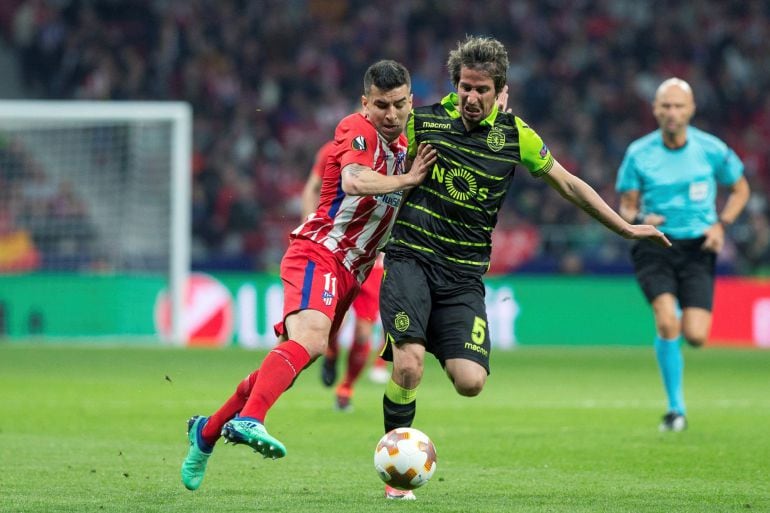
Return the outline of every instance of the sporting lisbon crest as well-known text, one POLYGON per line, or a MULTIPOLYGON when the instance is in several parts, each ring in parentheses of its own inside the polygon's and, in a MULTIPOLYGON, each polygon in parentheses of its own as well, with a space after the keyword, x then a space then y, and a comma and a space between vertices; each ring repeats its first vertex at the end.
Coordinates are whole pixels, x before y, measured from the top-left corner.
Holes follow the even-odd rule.
POLYGON ((403 311, 396 314, 394 321, 394 327, 400 332, 404 332, 408 329, 410 325, 410 321, 409 316, 403 311))
POLYGON ((506 138, 504 132, 499 128, 493 127, 488 134, 487 139, 487 144, 490 149, 495 152, 500 151, 503 147, 505 143, 506 138))

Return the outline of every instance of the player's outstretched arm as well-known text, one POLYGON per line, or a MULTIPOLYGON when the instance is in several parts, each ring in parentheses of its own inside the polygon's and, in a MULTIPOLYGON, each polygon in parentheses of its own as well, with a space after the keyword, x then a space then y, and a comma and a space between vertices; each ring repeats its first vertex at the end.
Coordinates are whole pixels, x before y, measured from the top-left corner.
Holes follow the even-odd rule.
POLYGON ((421 183, 435 162, 437 153, 430 145, 422 143, 418 148, 417 153, 407 174, 389 176, 378 173, 369 167, 358 164, 349 164, 342 169, 342 189, 346 194, 355 195, 376 195, 411 189, 421 183))
POLYGON ((652 225, 632 225, 625 220, 607 204, 591 186, 576 176, 570 173, 555 160, 553 167, 547 174, 543 175, 544 180, 564 197, 616 233, 627 239, 648 239, 666 248, 672 245, 665 235, 652 225))

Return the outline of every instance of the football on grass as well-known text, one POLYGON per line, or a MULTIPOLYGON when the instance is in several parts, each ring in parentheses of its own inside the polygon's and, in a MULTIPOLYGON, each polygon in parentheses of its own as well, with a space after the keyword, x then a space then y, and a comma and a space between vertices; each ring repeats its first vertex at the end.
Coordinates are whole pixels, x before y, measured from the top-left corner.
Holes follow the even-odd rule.
POLYGON ((377 444, 374 455, 374 465, 379 476, 388 485, 401 490, 412 490, 420 487, 427 483, 436 470, 436 451, 434 445, 428 436, 419 430, 412 428, 396 428, 382 437, 377 444))

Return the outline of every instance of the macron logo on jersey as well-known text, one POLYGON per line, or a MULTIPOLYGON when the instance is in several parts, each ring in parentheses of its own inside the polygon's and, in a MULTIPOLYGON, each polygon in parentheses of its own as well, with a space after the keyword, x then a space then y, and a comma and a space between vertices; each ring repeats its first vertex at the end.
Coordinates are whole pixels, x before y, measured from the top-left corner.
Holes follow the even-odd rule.
POLYGON ((428 129, 432 129, 447 130, 451 128, 451 124, 449 123, 433 122, 429 122, 425 121, 427 122, 423 122, 422 127, 428 129))
POLYGON ((364 137, 362 136, 358 136, 353 139, 352 143, 352 147, 353 149, 361 151, 366 150, 366 141, 364 137))

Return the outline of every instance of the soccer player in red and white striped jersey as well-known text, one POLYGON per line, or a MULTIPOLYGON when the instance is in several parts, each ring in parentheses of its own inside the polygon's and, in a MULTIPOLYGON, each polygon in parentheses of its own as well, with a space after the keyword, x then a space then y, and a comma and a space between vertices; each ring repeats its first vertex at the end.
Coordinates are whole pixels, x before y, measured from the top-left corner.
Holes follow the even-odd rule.
MULTIPOLYGON (((383 254, 380 253, 368 277, 362 284, 359 292, 352 304, 354 319, 353 336, 347 354, 344 376, 336 388, 334 405, 336 410, 346 412, 352 411, 352 399, 355 384, 365 367, 371 351, 374 326, 379 318, 379 291, 384 272, 383 254)), ((333 139, 321 146, 315 156, 314 162, 302 192, 302 218, 304 219, 315 212, 319 205, 321 188, 326 164, 335 146, 333 139)), ((331 337, 328 342, 321 364, 321 380, 326 387, 332 387, 337 379, 337 361, 340 354, 339 337, 331 337)), ((384 376, 380 382, 385 383, 390 377, 385 360, 376 355, 370 375, 374 381, 374 377, 384 376)))
MULTIPOLYGON (((326 160, 318 207, 315 213, 309 215, 305 222, 292 232, 291 238, 312 240, 327 249, 362 283, 374 264, 377 249, 390 231, 403 193, 403 188, 386 193, 370 192, 377 195, 360 195, 344 191, 343 183, 343 169, 352 164, 353 173, 365 167, 380 175, 389 177, 404 174, 407 139, 401 132, 393 141, 378 135, 374 126, 363 113, 355 113, 342 120, 336 129, 334 143, 326 160)), ((399 129, 396 124, 389 129, 399 129)))
POLYGON ((198 489, 203 479, 208 459, 220 435, 233 443, 246 444, 266 457, 279 458, 286 455, 285 446, 264 428, 266 413, 291 385, 301 371, 325 351, 329 336, 335 334, 349 306, 372 267, 377 249, 388 235, 401 200, 401 192, 415 187, 423 180, 435 161, 437 152, 428 145, 420 146, 407 174, 405 168, 406 139, 403 134, 412 105, 409 74, 404 65, 386 59, 370 66, 365 74, 361 113, 346 117, 337 127, 334 147, 325 168, 319 208, 292 234, 289 247, 281 262, 281 276, 284 286, 284 321, 276 325, 278 344, 264 359, 261 366, 240 383, 233 395, 211 417, 195 416, 188 423, 189 450, 181 468, 182 482, 190 490, 198 489))

